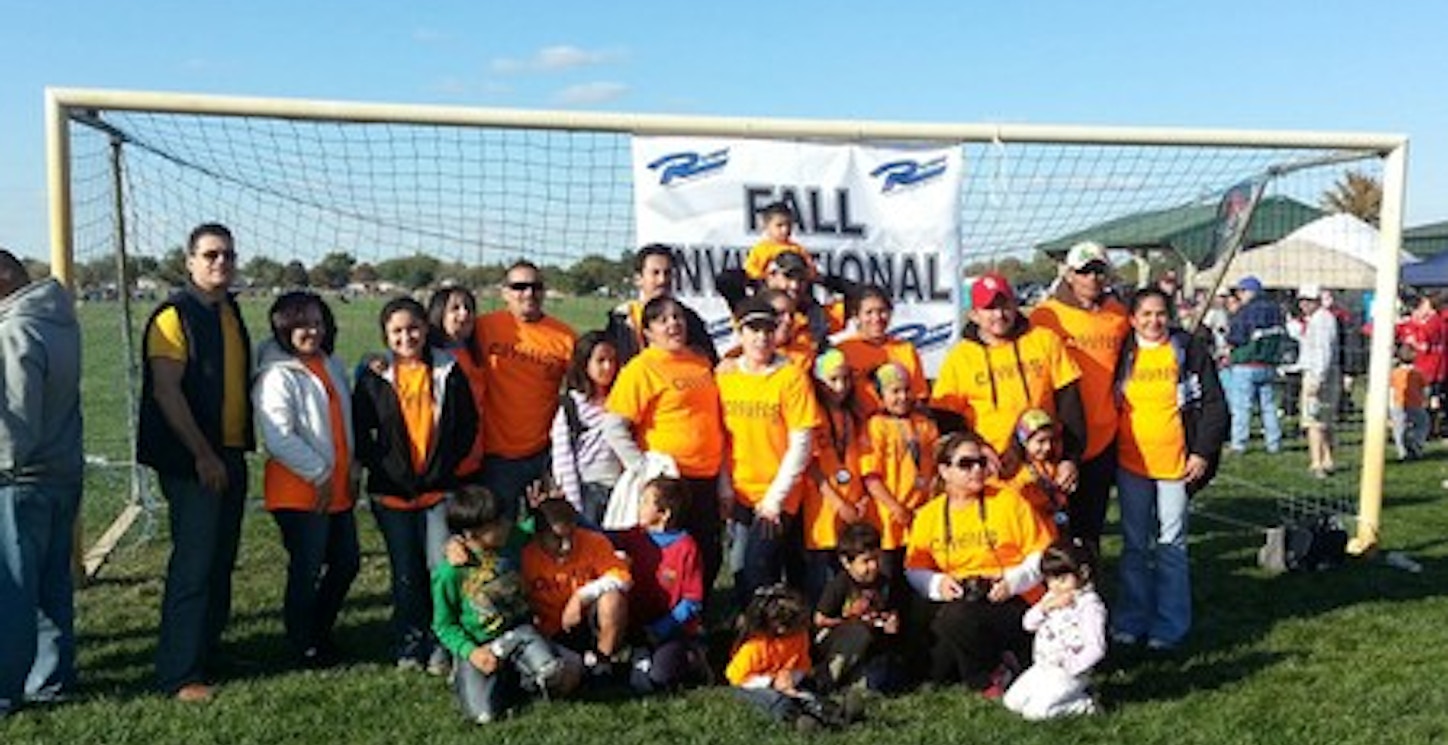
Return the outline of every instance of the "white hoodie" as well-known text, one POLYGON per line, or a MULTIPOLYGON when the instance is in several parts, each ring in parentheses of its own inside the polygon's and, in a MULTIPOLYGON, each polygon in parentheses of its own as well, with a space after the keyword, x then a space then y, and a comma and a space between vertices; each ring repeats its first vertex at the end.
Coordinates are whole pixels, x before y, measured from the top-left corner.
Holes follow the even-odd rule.
MULTIPOLYGON (((323 383, 295 356, 287 353, 271 338, 259 345, 256 356, 259 370, 252 389, 256 420, 268 454, 302 479, 320 487, 333 475, 335 452, 330 423, 329 400, 323 383)), ((325 367, 332 386, 340 400, 348 452, 354 452, 350 390, 343 367, 337 358, 328 356, 325 360, 325 367)))

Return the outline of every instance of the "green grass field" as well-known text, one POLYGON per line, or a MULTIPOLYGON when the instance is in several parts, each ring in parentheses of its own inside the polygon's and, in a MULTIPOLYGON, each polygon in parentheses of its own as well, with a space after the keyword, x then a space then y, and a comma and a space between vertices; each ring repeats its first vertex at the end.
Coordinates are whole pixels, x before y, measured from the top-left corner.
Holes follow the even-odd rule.
MULTIPOLYGON (((1366 559, 1320 574, 1268 576, 1254 565, 1259 533, 1210 519, 1194 520, 1192 547, 1198 622, 1190 646, 1169 659, 1115 649, 1096 675, 1106 713, 1085 719, 1032 725, 962 691, 919 693, 878 703, 860 727, 825 739, 845 743, 1009 742, 1014 743, 1428 743, 1448 740, 1448 629, 1448 600, 1443 597, 1448 503, 1440 483, 1448 472, 1448 453, 1436 445, 1427 461, 1389 465, 1383 547, 1408 551, 1425 565, 1422 574, 1409 574, 1366 559)), ((0 743, 473 742, 575 743, 583 741, 760 743, 796 741, 798 736, 768 724, 721 688, 650 700, 603 699, 534 706, 518 717, 482 730, 459 719, 443 681, 394 670, 388 657, 386 562, 373 520, 362 509, 363 568, 340 622, 339 639, 353 662, 325 673, 289 671, 279 612, 285 560, 272 520, 259 508, 248 511, 236 577, 234 618, 226 639, 237 653, 260 664, 227 683, 210 705, 182 706, 156 695, 150 688, 166 550, 163 512, 152 540, 127 539, 97 582, 78 593, 82 700, 56 709, 29 710, 0 724, 0 743)), ((115 306, 85 307, 87 338, 87 451, 124 457, 124 389, 115 306)), ((1307 481, 1300 439, 1282 455, 1251 454, 1227 462, 1224 478, 1198 498, 1208 512, 1262 522, 1273 514, 1272 489, 1312 495, 1321 485, 1307 481)), ((344 359, 375 345, 375 301, 338 305, 344 359)), ((117 469, 97 469, 88 491, 88 535, 124 501, 117 469)), ((558 314, 580 329, 596 326, 607 302, 563 304, 558 314)), ((1107 537, 1104 594, 1111 601, 1118 539, 1107 537)), ((260 334, 263 306, 250 302, 247 310, 253 332, 260 334)), ((1353 484, 1340 484, 1332 493, 1354 494, 1353 484)))

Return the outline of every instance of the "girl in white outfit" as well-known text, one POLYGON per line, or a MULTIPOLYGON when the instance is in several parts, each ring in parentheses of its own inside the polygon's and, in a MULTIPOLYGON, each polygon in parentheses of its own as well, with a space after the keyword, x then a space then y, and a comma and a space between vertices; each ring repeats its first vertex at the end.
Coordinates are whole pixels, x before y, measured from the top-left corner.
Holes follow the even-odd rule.
POLYGON ((1033 665, 1014 681, 1003 698, 1004 706, 1030 720, 1093 713, 1097 708, 1090 689, 1089 672, 1103 658, 1106 648, 1107 609, 1091 583, 1093 560, 1090 549, 1078 539, 1060 539, 1043 552, 1040 566, 1049 592, 1025 614, 1022 622, 1026 631, 1034 633, 1033 665))

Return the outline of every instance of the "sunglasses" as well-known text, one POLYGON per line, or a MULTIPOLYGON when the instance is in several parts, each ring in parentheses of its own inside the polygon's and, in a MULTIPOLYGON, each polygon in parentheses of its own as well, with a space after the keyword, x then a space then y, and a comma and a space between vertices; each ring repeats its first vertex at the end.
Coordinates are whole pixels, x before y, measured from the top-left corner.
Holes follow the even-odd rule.
POLYGON ((525 292, 530 290, 536 292, 542 292, 544 288, 544 284, 540 281, 538 282, 511 282, 506 285, 510 290, 517 292, 525 292))
POLYGON ((212 263, 220 260, 235 261, 237 255, 235 250, 227 249, 222 250, 209 250, 200 252, 196 255, 201 259, 207 262, 212 263))
POLYGON ((987 465, 988 461, 985 457, 977 456, 961 456, 949 464, 958 470, 967 471, 978 467, 983 468, 987 465))
POLYGON ((1073 270, 1074 273, 1081 276, 1086 276, 1090 275, 1103 276, 1108 273, 1108 269, 1105 265, 1097 263, 1091 263, 1081 268, 1073 270))

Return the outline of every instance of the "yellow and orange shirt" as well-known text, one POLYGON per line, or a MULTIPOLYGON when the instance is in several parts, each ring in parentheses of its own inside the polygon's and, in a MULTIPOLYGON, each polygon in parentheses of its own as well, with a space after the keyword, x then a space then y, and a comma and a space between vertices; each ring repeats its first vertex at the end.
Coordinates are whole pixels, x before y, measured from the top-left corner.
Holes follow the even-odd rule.
MULTIPOLYGON (((779 360, 769 371, 754 373, 743 371, 738 365, 731 371, 718 374, 717 382, 729 447, 731 480, 737 501, 750 508, 757 506, 770 486, 788 447, 788 439, 790 431, 813 430, 823 424, 822 412, 815 397, 811 381, 795 366, 779 360)), ((803 492, 803 483, 796 485, 782 505, 783 512, 794 515, 798 512, 803 492)))
POLYGON ((548 447, 551 424, 556 411, 561 383, 571 357, 576 335, 569 326, 548 315, 533 323, 522 322, 505 309, 476 317, 475 334, 484 358, 485 369, 483 399, 488 418, 484 433, 486 453, 509 458, 520 458, 532 455, 548 447))
MULTIPOLYGON (((874 415, 869 421, 868 430, 870 449, 860 460, 863 479, 879 478, 891 495, 909 510, 916 510, 929 500, 937 470, 933 454, 940 435, 934 421, 921 414, 913 414, 905 418, 883 413, 874 415)), ((890 519, 889 510, 881 503, 871 499, 871 519, 881 531, 883 549, 890 550, 905 547, 909 529, 890 519)))
POLYGON ((522 575, 529 603, 537 619, 539 632, 551 637, 562 631, 562 615, 564 608, 577 590, 606 575, 611 576, 624 583, 632 582, 627 564, 615 554, 612 543, 600 533, 581 528, 574 528, 571 539, 571 551, 562 558, 554 557, 542 549, 535 540, 529 542, 522 551, 522 575))
POLYGON ((757 280, 764 278, 768 272, 770 263, 779 255, 786 252, 795 253, 801 256, 811 275, 817 274, 817 269, 813 257, 803 246, 793 242, 782 243, 767 239, 763 239, 755 244, 747 254, 743 264, 743 268, 747 277, 757 280))
POLYGON ((910 376, 910 394, 913 399, 924 402, 929 399, 930 392, 919 355, 914 345, 906 341, 888 337, 880 342, 868 341, 856 336, 840 341, 836 346, 841 351, 850 367, 854 371, 857 391, 857 399, 868 414, 879 410, 881 405, 873 380, 874 371, 886 362, 894 362, 903 366, 910 376))
MULTIPOLYGON (((1058 467, 1056 463, 1047 461, 1043 462, 1021 463, 1014 474, 1002 480, 1006 485, 1015 490, 1036 510, 1051 529, 1054 536, 1058 531, 1054 519, 1055 507, 1045 485, 1041 483, 1041 479, 1054 480, 1058 467)), ((1058 488, 1054 492, 1063 507, 1069 504, 1069 495, 1058 488)))
POLYGON ((638 445, 642 450, 664 453, 674 458, 683 476, 691 479, 717 476, 723 460, 724 436, 719 390, 709 360, 690 350, 673 353, 657 347, 647 347, 627 363, 619 373, 607 399, 606 409, 632 423, 638 445))
POLYGON ((822 482, 829 485, 841 499, 856 508, 864 521, 869 519, 870 507, 862 476, 862 459, 870 448, 867 423, 855 419, 853 415, 840 409, 822 408, 823 423, 815 433, 815 457, 812 472, 817 472, 818 478, 811 474, 807 480, 803 506, 804 545, 808 550, 828 550, 837 547, 839 534, 845 524, 834 504, 825 498, 822 482))
MULTIPOLYGON (((934 498, 917 511, 911 529, 904 560, 906 568, 940 572, 958 580, 964 578, 1000 578, 1007 569, 1020 564, 1030 554, 1044 550, 1052 540, 1051 528, 1020 494, 1009 487, 997 484, 988 484, 980 500, 971 500, 962 506, 950 507, 948 496, 942 495, 934 498)), ((1034 593, 1025 593, 1026 599, 1041 595, 1039 586, 1034 593)))
POLYGON ((1055 332, 1042 328, 1031 328, 1015 340, 1001 340, 988 344, 972 340, 963 340, 951 349, 942 365, 932 393, 931 406, 961 414, 972 428, 998 453, 1008 446, 1019 415, 1031 408, 1040 408, 1055 416, 1054 392, 1080 379, 1080 370, 1055 332))
POLYGON ((1116 365, 1123 342, 1130 330, 1130 323, 1126 308, 1116 298, 1108 296, 1097 309, 1088 310, 1072 306, 1054 297, 1048 299, 1031 312, 1030 321, 1033 326, 1050 329, 1060 337, 1081 372, 1080 393, 1085 407, 1087 436, 1083 458, 1090 459, 1103 452, 1115 437, 1117 426, 1116 408, 1108 403, 1112 401, 1116 365))
POLYGON ((1174 480, 1182 478, 1187 456, 1185 434, 1178 398, 1179 371, 1176 350, 1170 342, 1165 342, 1152 346, 1140 342, 1135 352, 1132 369, 1126 372, 1122 390, 1122 407, 1120 412, 1117 444, 1119 466, 1135 474, 1149 478, 1174 480))
MULTIPOLYGON (((219 312, 225 364, 223 373, 222 440, 225 447, 244 448, 248 440, 247 413, 250 371, 246 369, 247 354, 239 320, 230 303, 221 303, 219 312)), ((172 360, 184 364, 188 358, 187 341, 178 311, 173 307, 168 307, 157 314, 148 332, 146 344, 150 356, 172 360)))

